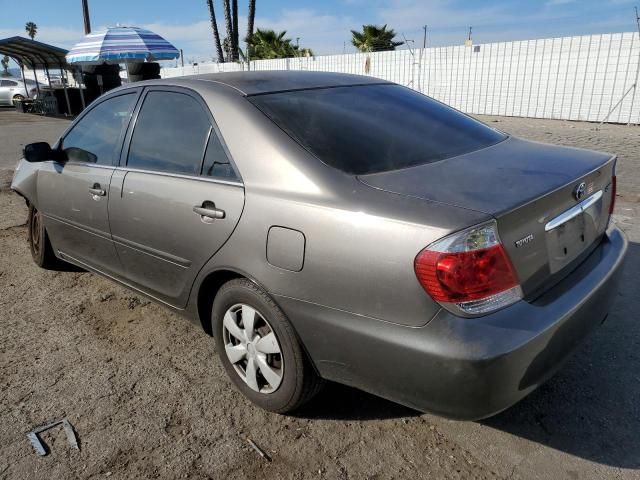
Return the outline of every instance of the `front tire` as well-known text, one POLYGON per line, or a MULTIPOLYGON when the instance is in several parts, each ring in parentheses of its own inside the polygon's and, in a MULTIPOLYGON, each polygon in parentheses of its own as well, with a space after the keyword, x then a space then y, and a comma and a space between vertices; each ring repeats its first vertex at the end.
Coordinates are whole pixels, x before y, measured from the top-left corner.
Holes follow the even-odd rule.
POLYGON ((248 279, 235 279, 223 285, 216 296, 212 310, 212 328, 218 353, 227 373, 240 391, 255 404, 266 410, 278 413, 286 413, 295 410, 311 399, 321 388, 322 382, 310 363, 284 313, 266 293, 248 279))
POLYGON ((52 248, 45 229, 40 212, 30 204, 27 223, 28 229, 28 240, 33 260, 40 267, 46 269, 56 269, 59 265, 59 261, 55 255, 52 248))

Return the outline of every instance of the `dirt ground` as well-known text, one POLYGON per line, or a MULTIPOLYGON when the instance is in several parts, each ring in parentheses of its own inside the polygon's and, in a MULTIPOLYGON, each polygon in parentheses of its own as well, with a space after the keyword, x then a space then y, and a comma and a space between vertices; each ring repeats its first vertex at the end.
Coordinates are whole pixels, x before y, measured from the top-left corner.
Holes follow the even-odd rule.
POLYGON ((451 441, 415 412, 349 389, 333 386, 296 418, 270 414, 253 407, 233 389, 215 355, 214 342, 197 327, 160 307, 98 276, 82 272, 54 272, 40 270, 31 262, 24 225, 26 211, 20 198, 4 189, 0 195, 0 209, 3 213, 0 234, 0 307, 2 314, 2 343, 0 347, 0 477, 21 479, 42 478, 255 478, 366 478, 415 477, 418 473, 440 478, 492 478, 492 469, 451 441), (34 427, 65 416, 74 425, 81 443, 79 452, 69 449, 62 428, 42 435, 53 453, 43 458, 36 457, 24 434, 34 427), (272 457, 272 462, 265 462, 245 441, 248 436, 272 457))
MULTIPOLYGON (((8 190, 11 170, 0 170, 0 479, 179 478, 311 478, 350 479, 419 478, 640 478, 640 326, 637 321, 640 297, 636 272, 640 267, 640 243, 638 183, 628 177, 640 176, 640 127, 606 126, 610 145, 622 149, 622 193, 616 217, 633 241, 619 298, 607 322, 574 356, 554 379, 522 402, 497 417, 483 422, 454 422, 419 413, 347 387, 331 384, 296 416, 282 416, 258 410, 236 392, 215 355, 214 341, 196 326, 136 294, 95 275, 79 271, 44 271, 32 264, 26 239, 24 201, 8 190), (25 436, 33 427, 65 417, 73 424, 80 440, 80 451, 69 449, 62 428, 41 435, 52 452, 46 457, 37 457, 25 436), (272 458, 267 462, 248 446, 248 436, 272 458)), ((589 147, 593 125, 516 119, 498 119, 500 128, 536 138, 548 130, 556 136, 565 135, 557 142, 589 147)), ((13 141, 0 128, 0 148, 13 141)), ((29 126, 36 137, 38 124, 29 126)))

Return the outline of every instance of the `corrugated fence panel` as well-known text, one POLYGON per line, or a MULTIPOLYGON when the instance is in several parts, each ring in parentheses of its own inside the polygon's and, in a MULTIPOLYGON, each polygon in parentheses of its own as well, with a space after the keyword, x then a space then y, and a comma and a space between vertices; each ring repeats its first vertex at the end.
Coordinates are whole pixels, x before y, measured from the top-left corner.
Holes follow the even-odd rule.
MULTIPOLYGON (((251 61, 250 70, 301 70, 338 72, 372 76, 407 86, 468 113, 513 116, 627 123, 640 123, 640 96, 638 83, 640 70, 640 38, 637 32, 628 32, 483 44, 471 46, 456 46, 369 53, 363 53, 251 61)), ((246 70, 246 65, 236 63, 204 64, 162 69, 162 76, 166 78, 185 75, 246 70)))

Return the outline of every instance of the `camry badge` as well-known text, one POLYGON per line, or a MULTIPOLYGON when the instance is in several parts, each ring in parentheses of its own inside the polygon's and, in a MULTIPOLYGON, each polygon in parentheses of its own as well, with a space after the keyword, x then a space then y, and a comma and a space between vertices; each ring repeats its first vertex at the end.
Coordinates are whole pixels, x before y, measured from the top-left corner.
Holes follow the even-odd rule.
POLYGON ((576 186, 573 193, 576 200, 581 200, 584 196, 586 192, 586 183, 582 182, 576 186))
POLYGON ((529 234, 523 238, 514 242, 517 249, 518 248, 529 243, 534 239, 534 235, 533 234, 529 234))

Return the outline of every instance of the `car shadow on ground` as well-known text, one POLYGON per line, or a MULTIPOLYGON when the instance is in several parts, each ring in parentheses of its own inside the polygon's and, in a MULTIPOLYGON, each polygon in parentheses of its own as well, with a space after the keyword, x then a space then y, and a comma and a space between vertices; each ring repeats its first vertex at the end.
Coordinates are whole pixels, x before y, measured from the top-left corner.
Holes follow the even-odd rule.
MULTIPOLYGON (((536 391, 514 406, 498 415, 477 423, 485 427, 500 430, 587 460, 616 467, 634 469, 640 468, 640 285, 635 275, 640 269, 640 244, 632 243, 629 248, 618 296, 606 322, 572 355, 556 375, 536 391)), ((296 416, 314 419, 369 420, 420 416, 421 413, 349 387, 328 382, 324 390, 311 402, 299 411, 296 416)))
POLYGON ((332 382, 327 382, 322 391, 310 402, 294 413, 296 417, 311 419, 354 420, 373 420, 412 417, 423 415, 415 410, 353 388, 332 382))
POLYGON ((87 270, 73 264, 64 261, 60 261, 54 265, 48 267, 48 271, 49 270, 60 272, 86 272, 87 270))

